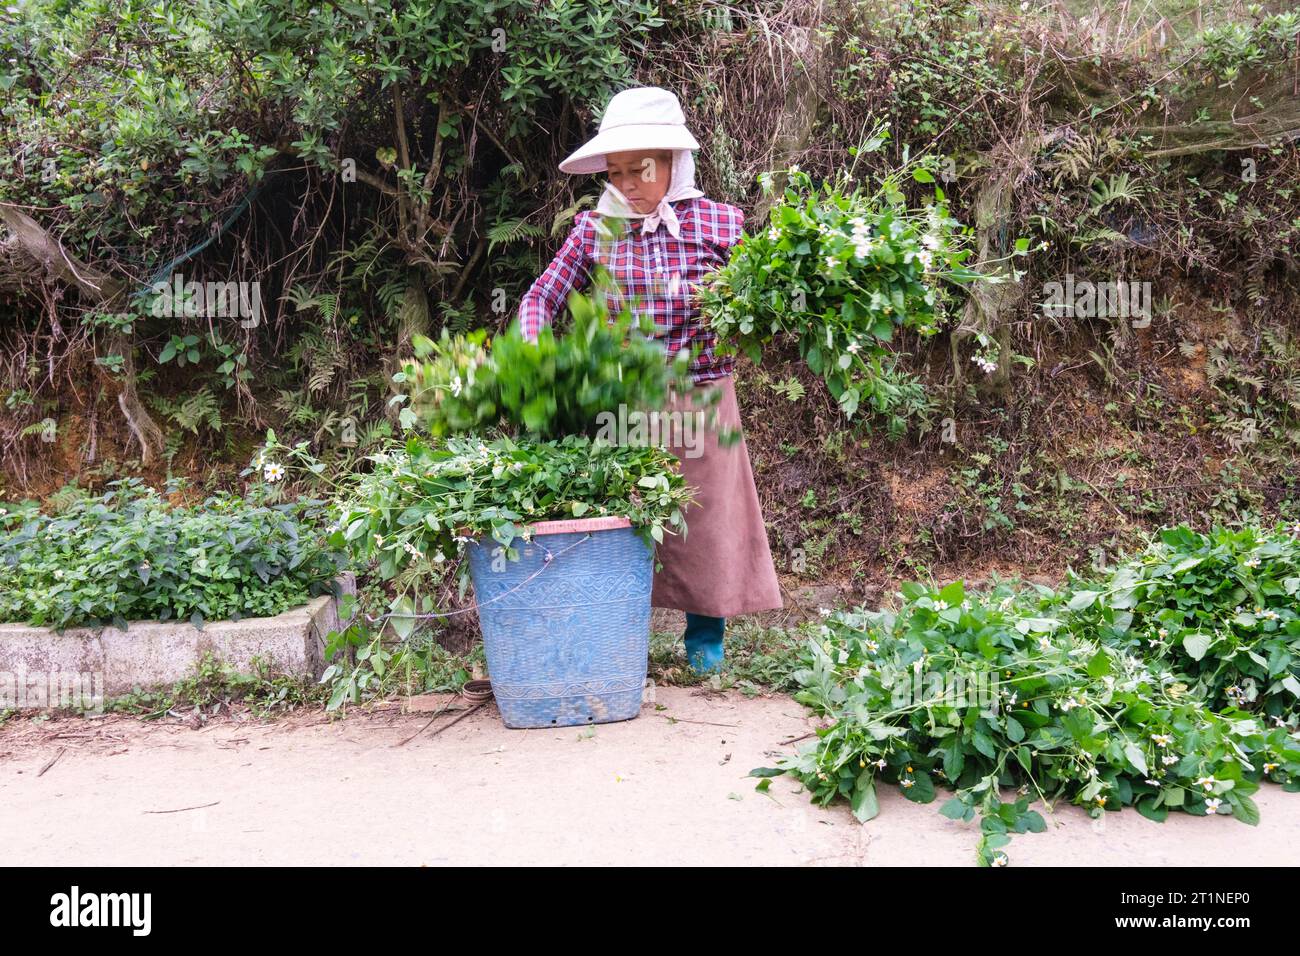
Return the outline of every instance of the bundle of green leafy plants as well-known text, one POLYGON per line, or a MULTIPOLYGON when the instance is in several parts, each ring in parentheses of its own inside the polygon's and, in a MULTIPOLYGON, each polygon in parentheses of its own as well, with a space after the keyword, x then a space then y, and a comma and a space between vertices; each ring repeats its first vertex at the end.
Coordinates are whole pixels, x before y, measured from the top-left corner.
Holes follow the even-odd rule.
MULTIPOLYGON (((938 590, 914 583, 904 586, 899 610, 839 612, 812 626, 795 696, 827 720, 815 742, 775 767, 752 770, 753 776, 797 775, 820 805, 843 797, 863 823, 878 814, 876 782, 894 783, 908 800, 931 803, 940 785, 956 791, 940 810, 953 819, 981 818, 977 860, 983 865, 1003 865, 1010 834, 1045 830, 1045 820, 1029 804, 1066 799, 1097 815, 1131 805, 1150 819, 1163 820, 1171 808, 1195 815, 1229 814, 1254 825, 1260 816, 1251 796, 1266 779, 1300 791, 1300 738, 1294 690, 1282 679, 1275 692, 1250 700, 1218 691, 1223 673, 1234 668, 1241 643, 1220 637, 1198 657, 1154 649, 1144 635, 1147 625, 1172 622, 1165 612, 1190 590, 1200 595, 1188 602, 1209 620, 1220 621, 1235 613, 1241 576, 1225 566, 1195 582, 1179 576, 1210 561, 1215 550, 1295 556, 1296 537, 1281 529, 1202 537, 1182 527, 1165 532, 1145 555, 1116 570, 1107 588, 1017 590, 1004 583, 983 594, 967 594, 959 581, 938 590), (1115 617, 1132 613, 1143 640, 1135 640, 1115 617), (1146 578, 1133 582, 1133 566, 1147 566, 1146 578), (1095 609, 1104 596, 1122 607, 1095 609)), ((1287 574, 1268 595, 1289 653, 1297 651, 1296 583, 1287 574)))
POLYGON ((479 432, 499 426, 534 438, 551 439, 569 435, 596 435, 600 412, 662 408, 672 388, 688 388, 689 351, 681 350, 669 364, 663 343, 652 337, 653 321, 648 315, 636 320, 629 306, 611 317, 603 293, 590 296, 574 293, 568 303, 572 321, 563 335, 547 324, 532 342, 523 336, 516 321, 507 332, 489 341, 485 329, 454 336, 444 329, 439 342, 417 336, 412 342, 417 358, 405 363, 396 380, 409 388, 410 405, 402 410, 402 423, 408 427, 420 421, 433 436, 479 432))
MULTIPOLYGON (((647 542, 663 542, 665 534, 685 533, 684 508, 692 500, 675 455, 649 442, 612 443, 602 432, 604 414, 664 408, 672 390, 687 391, 689 354, 681 352, 669 363, 663 345, 650 336, 653 327, 634 319, 629 308, 611 317, 598 282, 595 296, 576 294, 568 299, 572 321, 565 335, 543 327, 536 342, 525 340, 516 325, 490 343, 483 332, 414 342, 420 359, 406 362, 397 380, 407 386, 409 402, 401 421, 411 433, 405 442, 368 457, 370 470, 346 476, 335 491, 339 517, 330 530, 330 545, 348 550, 356 561, 375 565, 379 581, 395 583, 388 617, 400 637, 411 633, 417 599, 423 613, 431 613, 432 597, 418 595, 423 581, 442 579, 457 566, 462 597, 469 582, 468 562, 454 563, 470 540, 497 541, 508 559, 518 559, 518 542, 531 540, 530 524, 541 521, 604 516, 624 517, 647 542)), ((293 461, 319 477, 325 471, 304 442, 287 448, 270 433, 258 461, 278 469, 293 461)))
POLYGON ((402 449, 373 456, 374 469, 360 478, 330 539, 335 546, 351 548, 359 558, 375 561, 381 580, 390 580, 413 565, 437 566, 458 555, 461 545, 476 537, 487 536, 506 547, 509 558, 516 557, 512 543, 528 539, 530 522, 602 516, 625 517, 649 541, 662 542, 664 535, 685 529, 681 511, 691 498, 687 484, 675 467, 675 457, 655 446, 618 446, 579 435, 550 441, 523 441, 503 437, 488 443, 475 438, 452 438, 441 448, 413 436, 402 449))
MULTIPOLYGON (((928 337, 940 328, 948 284, 969 282, 981 276, 963 264, 971 253, 964 229, 949 215, 942 190, 936 187, 934 201, 921 208, 908 208, 900 184, 902 169, 884 178, 874 192, 849 186, 847 177, 814 188, 809 175, 796 169, 788 172, 789 186, 770 212, 769 228, 743 239, 701 292, 699 302, 724 351, 745 351, 757 364, 763 346, 777 338, 793 339, 810 370, 822 376, 845 415, 851 418, 863 404, 886 419, 891 434, 902 434, 910 417, 926 415, 931 405, 919 380, 897 369, 897 356, 887 346, 903 328, 928 337)), ((908 167, 914 180, 931 184, 935 178, 919 160, 908 167)), ((879 130, 863 151, 877 149, 888 135, 879 130)))
POLYGON ((176 505, 137 478, 112 482, 105 494, 75 502, 60 514, 46 515, 32 509, 0 509, 0 621, 59 627, 113 625, 124 629, 131 620, 188 619, 198 627, 210 620, 274 615, 327 591, 346 558, 325 544, 322 533, 324 501, 310 500, 267 506, 222 492, 194 505, 176 505))

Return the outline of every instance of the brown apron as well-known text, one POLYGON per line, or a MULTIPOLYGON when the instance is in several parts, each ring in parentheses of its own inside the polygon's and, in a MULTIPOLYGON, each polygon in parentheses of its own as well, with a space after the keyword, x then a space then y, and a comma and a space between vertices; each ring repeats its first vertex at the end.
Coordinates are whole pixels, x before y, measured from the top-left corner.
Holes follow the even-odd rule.
MULTIPOLYGON (((719 444, 717 429, 698 429, 699 419, 695 415, 696 435, 673 433, 666 447, 680 458, 682 475, 695 490, 696 501, 684 511, 687 535, 667 535, 656 551, 662 567, 654 576, 652 605, 722 618, 783 607, 746 445, 742 439, 727 447, 719 444), (673 445, 678 438, 686 444, 673 445)), ((741 424, 732 376, 703 384, 720 388, 722 396, 716 407, 718 428, 740 430, 741 424)), ((689 399, 674 399, 668 409, 695 414, 689 399)), ((705 409, 704 424, 710 424, 712 415, 705 409)))

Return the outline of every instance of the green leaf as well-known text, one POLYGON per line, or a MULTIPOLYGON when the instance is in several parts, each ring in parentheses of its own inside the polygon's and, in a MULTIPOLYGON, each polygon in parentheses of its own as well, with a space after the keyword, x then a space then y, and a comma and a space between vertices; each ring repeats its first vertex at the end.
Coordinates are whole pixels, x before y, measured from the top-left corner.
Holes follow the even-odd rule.
POLYGON ((957 820, 964 820, 966 812, 966 804, 958 797, 952 797, 941 806, 939 812, 944 816, 950 819, 957 820))
POLYGON ((1142 798, 1136 804, 1136 808, 1140 814, 1156 822, 1164 822, 1168 815, 1168 807, 1164 805, 1157 806, 1155 800, 1151 798, 1142 798))
POLYGON ((1104 649, 1100 649, 1088 662, 1086 670, 1088 675, 1093 678, 1098 678, 1110 673, 1112 668, 1112 663, 1110 657, 1104 649))
POLYGON ((1145 756, 1141 748, 1133 742, 1129 742, 1124 747, 1124 754, 1129 763, 1144 777, 1149 776, 1149 773, 1145 756))
POLYGON ((1012 717, 1008 716, 1005 721, 1007 735, 1010 740, 1017 743, 1023 740, 1025 736, 1025 731, 1020 723, 1012 717))
POLYGON ((406 639, 414 629, 415 623, 414 615, 415 611, 413 602, 409 596, 403 595, 392 602, 390 609, 392 616, 388 619, 390 625, 399 638, 406 639))
POLYGON ((1077 611, 1085 609, 1092 605, 1098 597, 1101 592, 1088 590, 1084 590, 1076 593, 1067 604, 1068 611, 1077 611))
POLYGON ((1204 658, 1213 640, 1212 636, 1199 632, 1185 634, 1181 644, 1192 659, 1198 661, 1204 658))
POLYGON ((902 787, 900 782, 900 790, 904 797, 914 802, 921 803, 928 803, 933 801, 935 797, 935 791, 932 779, 928 774, 922 771, 918 771, 912 775, 913 786, 909 787, 902 787))
POLYGON ((879 808, 874 779, 869 777, 866 781, 860 775, 851 800, 851 810, 860 823, 865 823, 877 816, 879 812, 879 808))
POLYGON ((949 584, 939 591, 939 599, 943 601, 950 607, 955 607, 961 604, 965 599, 964 584, 960 579, 949 584))
POLYGON ((1253 826, 1259 825, 1260 820, 1260 813, 1257 806, 1249 796, 1230 791, 1229 799, 1233 806, 1233 816, 1239 820, 1253 826))

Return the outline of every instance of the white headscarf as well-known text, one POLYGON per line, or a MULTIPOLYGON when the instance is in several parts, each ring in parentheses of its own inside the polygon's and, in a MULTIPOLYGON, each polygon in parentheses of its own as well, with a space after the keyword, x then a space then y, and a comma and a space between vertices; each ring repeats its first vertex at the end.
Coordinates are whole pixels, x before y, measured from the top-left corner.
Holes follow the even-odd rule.
POLYGON ((680 223, 670 203, 689 198, 701 197, 705 194, 695 187, 694 178, 695 169, 692 151, 688 149, 671 150, 673 156, 669 188, 655 209, 649 213, 636 212, 627 199, 612 183, 607 182, 595 210, 603 215, 625 219, 640 218, 644 220, 642 227, 644 233, 653 233, 662 221, 674 238, 680 238, 680 223))

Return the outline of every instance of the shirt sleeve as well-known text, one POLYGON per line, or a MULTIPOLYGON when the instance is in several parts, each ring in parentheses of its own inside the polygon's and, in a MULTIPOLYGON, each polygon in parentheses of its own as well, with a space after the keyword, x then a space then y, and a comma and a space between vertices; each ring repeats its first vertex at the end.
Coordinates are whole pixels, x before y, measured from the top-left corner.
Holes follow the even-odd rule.
POLYGON ((549 266, 535 281, 522 298, 518 312, 521 333, 528 341, 535 341, 543 325, 550 323, 565 304, 570 293, 586 285, 591 278, 590 229, 590 213, 585 211, 578 214, 568 236, 549 266))
POLYGON ((744 211, 738 207, 727 204, 722 230, 722 245, 729 250, 736 245, 743 235, 744 211))

